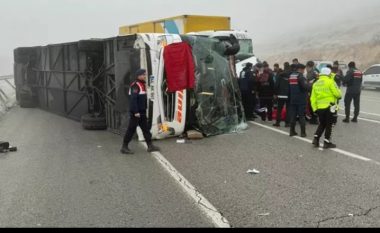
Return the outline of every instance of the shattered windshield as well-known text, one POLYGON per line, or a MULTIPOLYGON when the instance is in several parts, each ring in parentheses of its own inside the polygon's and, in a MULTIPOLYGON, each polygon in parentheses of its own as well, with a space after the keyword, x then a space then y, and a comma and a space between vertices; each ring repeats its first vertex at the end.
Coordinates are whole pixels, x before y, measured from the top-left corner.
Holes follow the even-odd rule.
POLYGON ((248 39, 241 39, 243 40, 239 40, 240 47, 240 51, 239 51, 238 55, 241 54, 253 54, 253 47, 252 40, 248 39))
POLYGON ((241 96, 238 87, 237 80, 233 77, 229 68, 229 63, 227 59, 223 54, 225 48, 216 40, 206 38, 186 36, 182 39, 189 42, 193 49, 193 54, 196 65, 196 86, 194 92, 190 95, 192 99, 190 114, 194 119, 189 121, 194 123, 192 126, 202 131, 207 136, 237 132, 247 128, 241 102, 241 96))

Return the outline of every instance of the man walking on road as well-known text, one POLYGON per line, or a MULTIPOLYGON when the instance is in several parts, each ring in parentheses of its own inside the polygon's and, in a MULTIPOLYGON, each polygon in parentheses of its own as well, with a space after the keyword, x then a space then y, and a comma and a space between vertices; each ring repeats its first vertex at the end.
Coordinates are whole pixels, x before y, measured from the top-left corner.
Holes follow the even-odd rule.
POLYGON ((299 121, 301 126, 301 137, 307 137, 306 132, 306 120, 305 116, 307 100, 308 92, 309 88, 306 82, 306 78, 303 76, 306 66, 300 63, 297 67, 297 71, 291 74, 289 80, 290 87, 289 88, 290 111, 291 117, 290 136, 292 137, 298 135, 295 130, 296 123, 297 119, 297 115, 299 117, 299 121))
POLYGON ((345 123, 349 123, 350 121, 350 116, 351 104, 353 100, 355 109, 354 113, 354 117, 351 122, 357 123, 358 122, 358 118, 360 111, 360 100, 363 78, 363 73, 359 70, 356 67, 356 66, 355 62, 351 62, 348 64, 349 70, 343 80, 344 85, 347 86, 347 89, 344 101, 345 103, 345 110, 346 118, 342 121, 345 123))
POLYGON ((136 72, 137 79, 131 84, 129 93, 130 97, 130 119, 128 129, 124 138, 123 146, 120 153, 127 154, 134 154, 129 148, 129 144, 132 140, 133 137, 139 125, 143 133, 146 142, 148 146, 148 152, 159 151, 159 148, 153 145, 152 140, 152 136, 148 127, 148 122, 146 113, 147 105, 146 79, 146 70, 141 69, 136 72))
POLYGON ((313 144, 317 149, 320 145, 319 141, 325 131, 324 149, 332 148, 336 148, 336 145, 331 142, 332 129, 334 121, 334 115, 337 110, 337 104, 338 100, 342 97, 341 91, 335 82, 331 77, 331 68, 323 68, 320 75, 319 79, 313 86, 311 98, 311 102, 312 110, 318 114, 319 118, 319 126, 314 136, 313 144))

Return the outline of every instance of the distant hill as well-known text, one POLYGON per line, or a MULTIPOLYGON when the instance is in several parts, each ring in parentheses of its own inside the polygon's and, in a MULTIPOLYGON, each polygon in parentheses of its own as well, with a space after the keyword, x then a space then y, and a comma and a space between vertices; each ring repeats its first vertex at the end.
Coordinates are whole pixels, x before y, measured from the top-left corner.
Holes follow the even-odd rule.
POLYGON ((380 64, 380 18, 377 13, 379 9, 372 9, 375 13, 364 14, 354 19, 335 22, 331 25, 320 25, 304 30, 300 30, 301 34, 299 32, 295 32, 282 35, 265 43, 255 45, 256 53, 261 60, 266 60, 272 64, 277 62, 282 63, 286 61, 290 61, 294 58, 298 58, 303 62, 310 60, 336 60, 348 62, 351 61, 356 61, 358 65, 361 69, 367 69, 371 64, 380 64))

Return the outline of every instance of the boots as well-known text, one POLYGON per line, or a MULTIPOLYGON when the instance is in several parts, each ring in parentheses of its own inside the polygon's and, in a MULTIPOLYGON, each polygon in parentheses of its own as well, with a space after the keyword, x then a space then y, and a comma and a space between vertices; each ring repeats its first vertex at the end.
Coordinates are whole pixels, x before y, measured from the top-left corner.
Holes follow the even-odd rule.
POLYGON ((155 152, 159 152, 160 150, 160 148, 156 146, 155 146, 152 144, 148 145, 148 147, 147 152, 150 153, 155 152))
POLYGON ((278 121, 274 124, 273 125, 273 126, 278 127, 280 127, 280 122, 278 121))
POLYGON ((298 134, 295 130, 295 125, 293 124, 291 124, 290 129, 290 137, 298 136, 298 134))
POLYGON ((350 122, 349 118, 345 118, 343 121, 343 123, 349 123, 350 122))
POLYGON ((301 136, 302 138, 306 138, 307 137, 306 130, 306 119, 302 117, 300 117, 301 132, 301 136))
POLYGON ((302 138, 306 138, 307 136, 306 131, 306 127, 305 126, 301 126, 301 136, 302 138))
POLYGON ((355 117, 351 120, 351 122, 356 123, 358 123, 358 119, 359 118, 355 117))
POLYGON ((327 149, 332 149, 338 147, 330 141, 331 140, 325 139, 324 142, 324 147, 322 148, 327 149))
POLYGON ((313 141, 312 144, 313 144, 315 148, 319 148, 320 146, 319 140, 320 140, 318 136, 315 136, 313 141))
POLYGON ((129 149, 128 146, 123 146, 120 152, 123 154, 134 154, 134 152, 129 149))

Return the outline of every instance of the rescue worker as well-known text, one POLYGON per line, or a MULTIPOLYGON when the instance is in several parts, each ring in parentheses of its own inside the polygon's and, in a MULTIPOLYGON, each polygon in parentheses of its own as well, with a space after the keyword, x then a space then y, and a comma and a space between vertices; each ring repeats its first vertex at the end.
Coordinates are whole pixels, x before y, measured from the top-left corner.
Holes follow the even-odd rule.
POLYGON ((355 62, 351 62, 348 64, 349 70, 346 76, 344 77, 343 82, 347 87, 347 89, 344 101, 345 103, 345 112, 346 118, 342 121, 345 123, 349 123, 350 121, 350 116, 351 104, 353 100, 355 109, 354 113, 354 117, 351 121, 357 124, 360 111, 360 100, 363 78, 363 73, 359 70, 356 67, 356 66, 355 62))
POLYGON ((331 142, 332 129, 334 122, 334 115, 337 110, 337 102, 342 96, 341 92, 339 88, 335 82, 331 77, 331 69, 327 67, 322 69, 318 82, 314 83, 312 92, 311 101, 312 109, 318 114, 320 123, 318 128, 315 133, 313 143, 314 147, 318 148, 320 145, 320 139, 325 132, 324 148, 327 149, 332 148, 336 148, 336 145, 331 142))
POLYGON ((291 117, 290 124, 291 122, 290 129, 290 136, 292 137, 298 135, 295 129, 297 118, 298 116, 301 128, 301 137, 307 137, 306 132, 306 120, 305 115, 306 109, 307 99, 309 88, 307 84, 306 79, 303 74, 304 74, 306 66, 302 64, 297 64, 297 71, 293 72, 292 73, 289 78, 289 89, 290 111, 291 117))
POLYGON ((259 100, 261 109, 265 108, 268 111, 262 111, 261 116, 262 120, 265 121, 267 120, 272 121, 273 106, 274 90, 273 74, 269 69, 264 67, 264 65, 258 63, 257 68, 259 68, 256 79, 257 79, 256 83, 257 87, 257 93, 259 100))
POLYGON ((292 61, 293 65, 297 65, 300 64, 298 58, 294 58, 292 61))
POLYGON ((309 95, 307 99, 307 112, 306 114, 309 119, 310 119, 309 123, 313 125, 318 125, 318 117, 316 113, 314 113, 311 107, 310 101, 310 97, 312 93, 312 87, 314 83, 318 80, 319 74, 319 73, 315 67, 315 63, 312 61, 308 61, 306 65, 306 75, 307 83, 309 86, 310 90, 309 95))
POLYGON ((240 74, 238 81, 242 97, 242 102, 246 116, 247 120, 250 121, 254 120, 254 114, 253 116, 255 102, 254 104, 254 97, 253 92, 254 94, 254 85, 253 64, 251 63, 247 63, 246 66, 240 74))
POLYGON ((148 127, 148 122, 146 113, 147 105, 146 79, 146 70, 140 68, 136 73, 136 80, 130 85, 130 89, 129 93, 130 97, 130 119, 128 129, 125 135, 121 152, 123 154, 134 154, 129 148, 129 144, 132 140, 133 137, 136 132, 138 125, 143 132, 144 137, 148 147, 148 153, 153 152, 161 150, 152 144, 152 136, 148 127))
POLYGON ((290 126, 289 121, 290 123, 289 112, 289 104, 288 100, 289 88, 289 77, 291 73, 290 67, 289 63, 285 63, 284 66, 284 70, 280 72, 277 76, 275 84, 275 99, 277 99, 277 116, 276 123, 272 126, 279 127, 282 120, 282 115, 283 109, 285 106, 286 110, 286 114, 285 127, 289 127, 290 126))

